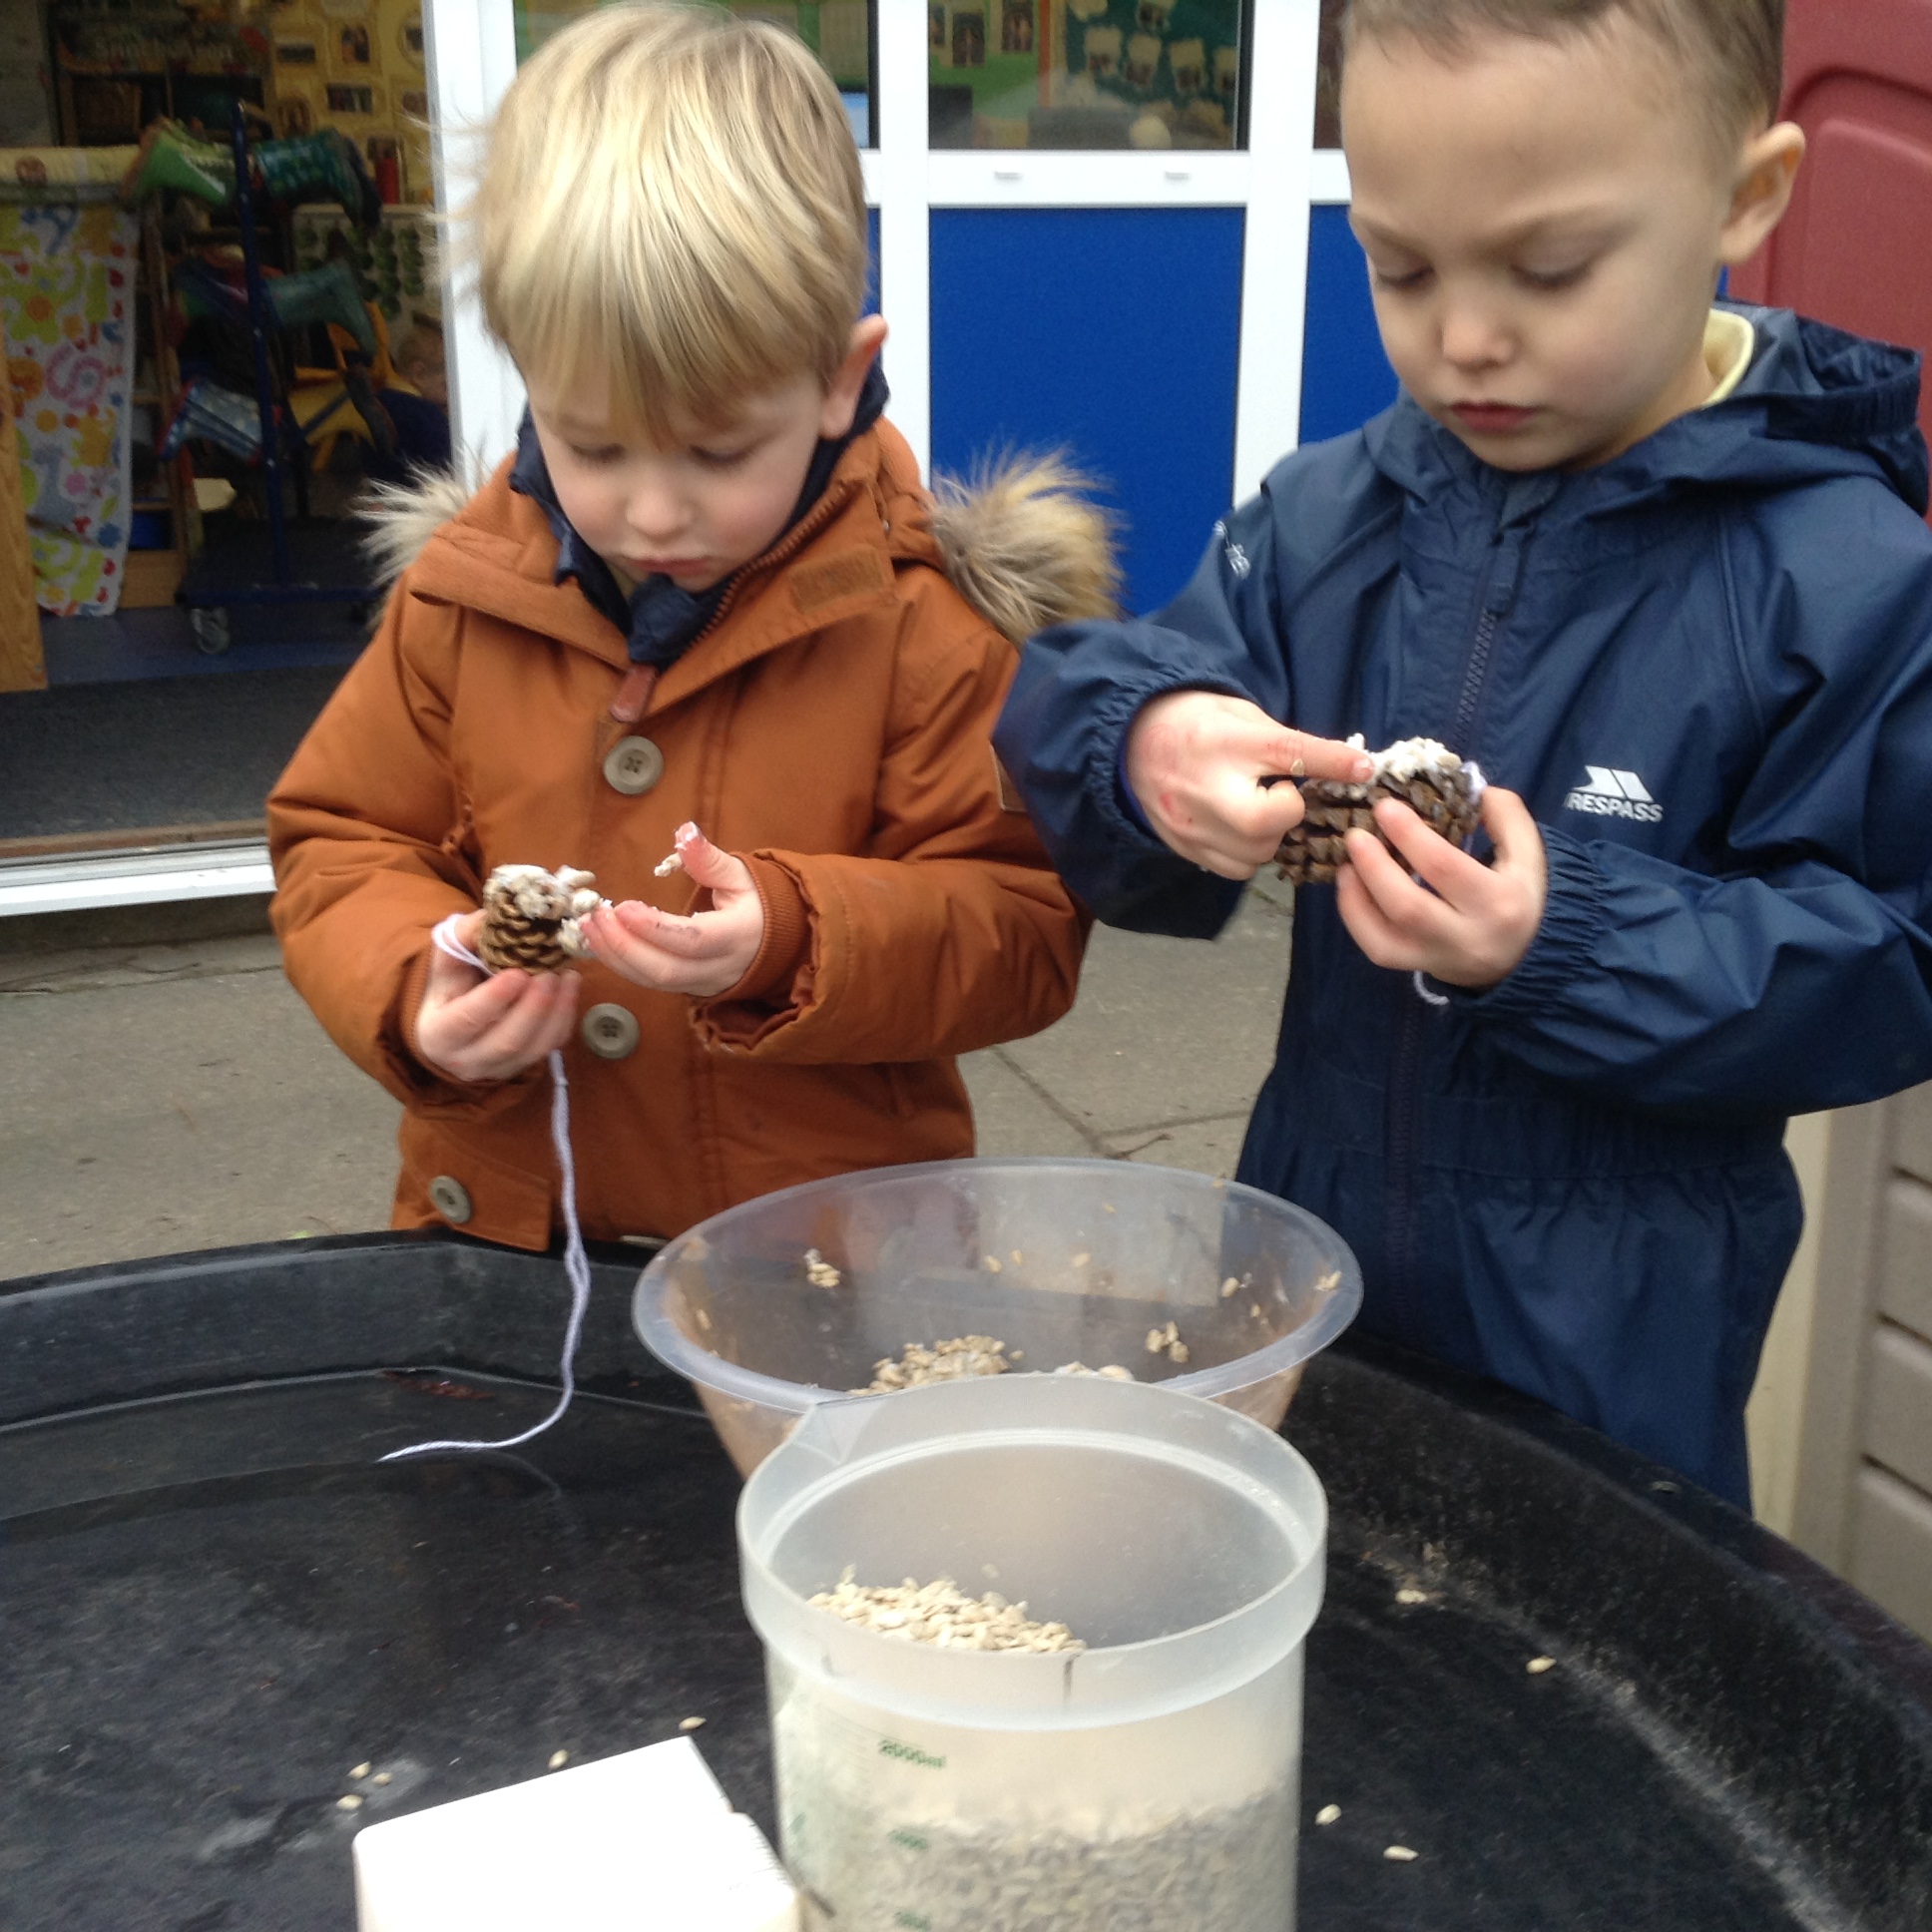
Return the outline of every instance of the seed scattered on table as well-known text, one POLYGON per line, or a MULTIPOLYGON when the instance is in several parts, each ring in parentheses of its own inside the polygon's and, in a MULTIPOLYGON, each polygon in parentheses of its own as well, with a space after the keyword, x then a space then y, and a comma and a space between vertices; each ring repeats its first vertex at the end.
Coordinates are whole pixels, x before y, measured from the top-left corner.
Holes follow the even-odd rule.
POLYGON ((703 1727, 707 1720, 703 1715, 692 1715, 681 1720, 679 1726, 680 1731, 688 1733, 703 1727))
POLYGON ((810 1284, 817 1287, 831 1288, 842 1284, 842 1274, 836 1266, 827 1261, 814 1246, 806 1250, 803 1258, 806 1275, 810 1284))
POLYGON ((1024 1265, 1023 1254, 1022 1250, 1016 1248, 1011 1251, 1011 1260, 1016 1267, 1024 1265))
POLYGON ((360 1794, 352 1793, 347 1793, 338 1798, 336 1802, 337 1808, 346 1811, 353 1811, 362 1807, 364 1800, 360 1794))
POLYGON ((369 1776, 373 1767, 371 1762, 364 1761, 351 1769, 349 1775, 352 1780, 360 1780, 369 1776))
POLYGON ((834 1589, 811 1596, 810 1604, 879 1634, 938 1647, 979 1651, 1072 1652, 1086 1649, 1064 1623, 1029 1619, 1025 1602, 1014 1604, 992 1591, 977 1599, 964 1595, 950 1578, 921 1585, 909 1578, 897 1586, 858 1586, 852 1568, 847 1568, 834 1589))
POLYGON ((1554 1657, 1540 1656, 1530 1660, 1526 1666, 1526 1671, 1532 1675, 1542 1675, 1555 1667, 1554 1657))
POLYGON ((392 1773, 385 1771, 375 1772, 370 1781, 375 1786, 385 1786, 392 1781, 392 1773))
POLYGON ((1384 1848, 1383 1856, 1386 1860, 1397 1862, 1413 1862, 1420 1856, 1414 1849, 1400 1844, 1392 1844, 1384 1848))
POLYGON ((548 1769, 555 1770, 561 1768, 568 1762, 570 1753, 567 1749, 558 1749, 551 1754, 548 1760, 548 1769))
POLYGON ((1414 1587, 1405 1587, 1396 1591, 1395 1600, 1398 1605, 1420 1605, 1429 1601, 1427 1593, 1414 1587))
POLYGON ((1240 1277, 1229 1275, 1221 1284, 1219 1290, 1220 1298, 1225 1299, 1231 1298, 1239 1289, 1242 1284, 1240 1277))
POLYGON ((1317 1826, 1327 1826, 1337 1821, 1341 1815, 1341 1808, 1336 1804, 1330 1803, 1323 1806, 1315 1815, 1314 1821, 1317 1826))
POLYGON ((1258 1303, 1252 1303, 1249 1312, 1251 1318, 1260 1319, 1262 1314, 1262 1309, 1258 1303))
POLYGON ((993 1273, 999 1273, 1003 1271, 1003 1264, 998 1257, 990 1254, 983 1257, 983 1264, 986 1270, 993 1273))
POLYGON ((1075 1253, 1072 1257, 1071 1265, 1076 1268, 1083 1268, 1089 1265, 1091 1260, 1091 1253, 1084 1250, 1075 1253))

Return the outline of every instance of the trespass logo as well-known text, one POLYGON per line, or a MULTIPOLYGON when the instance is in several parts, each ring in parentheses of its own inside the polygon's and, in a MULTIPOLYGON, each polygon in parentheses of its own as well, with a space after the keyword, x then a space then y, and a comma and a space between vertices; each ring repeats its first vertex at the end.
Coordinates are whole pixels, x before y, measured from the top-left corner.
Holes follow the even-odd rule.
POLYGON ((1566 809, 1648 823, 1661 822, 1663 812, 1638 774, 1625 769, 1587 764, 1587 782, 1570 792, 1566 800, 1566 809))

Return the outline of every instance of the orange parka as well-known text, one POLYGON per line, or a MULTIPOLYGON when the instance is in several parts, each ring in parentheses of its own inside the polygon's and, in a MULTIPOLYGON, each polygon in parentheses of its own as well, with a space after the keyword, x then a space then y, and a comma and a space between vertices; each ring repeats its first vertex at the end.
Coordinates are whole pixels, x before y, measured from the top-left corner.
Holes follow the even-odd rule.
POLYGON ((1071 1005, 1086 926, 997 770, 989 734, 1016 662, 1015 646, 949 580, 990 583, 1009 633, 1066 612, 1065 587, 1106 581, 1094 518, 1030 518, 1025 486, 936 513, 901 437, 883 421, 847 448, 816 506, 736 581, 718 619, 661 678, 634 723, 611 712, 630 671, 625 638, 554 568, 558 546, 540 506, 509 489, 507 464, 448 520, 449 481, 401 508, 404 546, 427 534, 392 592, 379 630, 298 748, 267 804, 277 890, 272 910, 288 976, 340 1047, 404 1104, 394 1225, 453 1223, 490 1240, 541 1249, 560 1220, 547 1070, 488 1087, 452 1084, 409 1048, 436 922, 476 905, 487 873, 506 861, 590 868, 605 896, 690 910, 692 882, 653 872, 687 818, 750 865, 765 909, 765 943, 740 985, 709 1001, 649 990, 584 961, 579 1032, 566 1050, 579 1214, 587 1238, 671 1233, 751 1196, 845 1170, 972 1153, 972 1117, 953 1056, 1044 1028, 1071 1005))

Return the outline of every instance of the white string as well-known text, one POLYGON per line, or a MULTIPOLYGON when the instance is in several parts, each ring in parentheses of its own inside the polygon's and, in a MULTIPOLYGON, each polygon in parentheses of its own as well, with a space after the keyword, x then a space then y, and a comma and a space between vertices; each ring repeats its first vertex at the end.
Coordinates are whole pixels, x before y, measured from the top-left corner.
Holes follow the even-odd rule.
MULTIPOLYGON (((567 1234, 564 1262, 572 1290, 572 1305, 562 1352, 560 1400, 542 1422, 518 1435, 498 1441, 432 1441, 404 1447, 380 1457, 380 1462, 441 1451, 470 1452, 509 1449, 527 1443, 553 1426, 566 1413, 574 1396, 574 1363, 591 1289, 591 1275, 576 1213, 574 1162, 570 1136, 568 1086, 561 1050, 554 1050, 547 1056, 553 1087, 550 1129, 561 1172, 563 1209, 567 1234)), ((454 925, 462 915, 452 913, 433 930, 430 938, 437 949, 487 973, 490 969, 454 935, 454 925)))

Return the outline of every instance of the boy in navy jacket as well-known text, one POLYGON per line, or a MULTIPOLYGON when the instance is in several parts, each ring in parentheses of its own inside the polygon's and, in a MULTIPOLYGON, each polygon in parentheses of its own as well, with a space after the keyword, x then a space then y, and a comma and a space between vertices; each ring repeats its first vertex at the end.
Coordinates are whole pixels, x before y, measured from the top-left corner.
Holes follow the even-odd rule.
POLYGON ((1401 398, 1360 432, 1296 452, 1216 531, 1192 585, 1153 621, 1061 627, 1032 644, 997 738, 1067 879, 1111 924, 1211 936, 1301 809, 1282 773, 1357 776, 1341 737, 1437 736, 1488 773, 1480 854, 1454 849, 1398 802, 1376 807, 1395 854, 1357 830, 1335 887, 1302 890, 1278 1054, 1251 1121, 1239 1175, 1329 1218, 1362 1259, 1365 1327, 1523 1388, 1748 1506, 1743 1407, 1802 1212, 1781 1140, 1787 1115, 1871 1100, 1932 1076, 1932 550, 1915 357, 1774 311, 1710 305, 1720 269, 1752 253, 1785 209, 1804 136, 1775 124, 1782 0, 1354 0, 1341 99, 1356 228, 1401 398))

